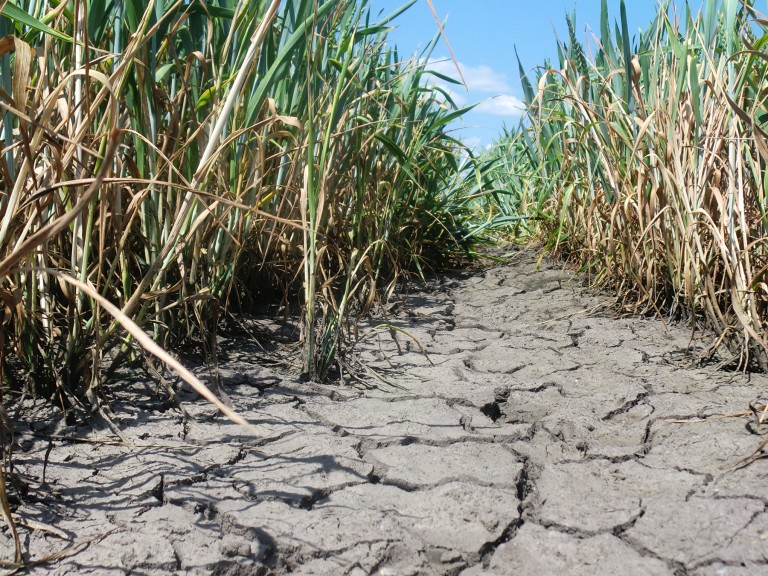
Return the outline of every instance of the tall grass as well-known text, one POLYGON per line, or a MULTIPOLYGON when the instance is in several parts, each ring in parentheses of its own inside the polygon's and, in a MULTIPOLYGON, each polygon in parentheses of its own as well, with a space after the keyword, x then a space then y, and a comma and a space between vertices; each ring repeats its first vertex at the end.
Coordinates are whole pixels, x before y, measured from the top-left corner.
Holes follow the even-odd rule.
MULTIPOLYGON (((278 295, 302 308, 305 375, 321 380, 340 370, 346 324, 401 280, 468 256, 472 241, 460 143, 450 136, 450 123, 462 114, 429 82, 428 57, 437 37, 419 58, 403 61, 385 39, 392 20, 416 0, 391 15, 371 15, 367 0, 218 0, 126 0, 20 1, 16 4, 0 0, 0 130, 4 145, 0 154, 0 297, 4 309, 0 333, 1 403, 16 390, 51 397, 67 411, 77 406, 104 412, 108 368, 151 352, 167 362, 234 420, 238 417, 162 350, 193 339, 210 354, 215 354, 216 326, 225 312, 253 304, 254 295, 278 295)), ((4 487, 0 483, 0 505, 10 521, 4 487)), ((3 417, 3 441, 11 433, 3 417)))
POLYGON ((528 110, 526 122, 500 142, 525 157, 514 166, 525 174, 526 193, 513 194, 511 198, 526 198, 525 213, 542 218, 537 231, 543 233, 553 251, 581 266, 594 282, 616 289, 625 308, 635 313, 666 313, 689 317, 717 332, 706 353, 720 352, 733 364, 767 367, 768 239, 766 232, 766 107, 768 22, 753 12, 748 3, 727 0, 706 2, 702 13, 674 12, 669 1, 662 3, 654 20, 637 37, 629 34, 624 3, 613 27, 604 0, 599 35, 584 43, 577 38, 575 14, 568 16, 569 37, 558 43, 559 65, 539 67, 531 80, 520 66, 528 110))

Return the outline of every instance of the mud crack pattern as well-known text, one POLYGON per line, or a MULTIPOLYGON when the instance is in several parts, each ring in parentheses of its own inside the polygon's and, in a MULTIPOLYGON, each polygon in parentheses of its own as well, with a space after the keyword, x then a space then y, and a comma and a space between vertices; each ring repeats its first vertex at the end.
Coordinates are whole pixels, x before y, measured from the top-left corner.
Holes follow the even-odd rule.
POLYGON ((129 445, 73 442, 72 438, 97 438, 104 434, 60 423, 50 429, 51 414, 39 403, 19 407, 16 471, 27 485, 16 512, 30 521, 21 528, 30 559, 40 558, 78 543, 86 543, 58 562, 31 568, 32 574, 288 574, 520 576, 529 575, 662 575, 739 576, 768 574, 768 469, 764 460, 737 472, 732 465, 755 448, 758 440, 738 419, 709 418, 694 424, 673 423, 678 418, 740 412, 766 388, 767 379, 692 368, 685 361, 691 333, 655 320, 603 318, 589 313, 601 299, 584 291, 578 278, 550 264, 536 268, 535 254, 523 251, 513 263, 464 278, 445 278, 403 299, 387 320, 420 341, 430 359, 402 332, 379 331, 360 348, 367 365, 397 387, 381 383, 369 390, 307 385, 270 371, 239 347, 221 366, 225 389, 237 410, 258 427, 259 435, 248 435, 200 402, 186 403, 191 420, 159 406, 150 385, 135 381, 116 393, 115 405, 129 445), (51 446, 42 436, 58 434, 51 446))

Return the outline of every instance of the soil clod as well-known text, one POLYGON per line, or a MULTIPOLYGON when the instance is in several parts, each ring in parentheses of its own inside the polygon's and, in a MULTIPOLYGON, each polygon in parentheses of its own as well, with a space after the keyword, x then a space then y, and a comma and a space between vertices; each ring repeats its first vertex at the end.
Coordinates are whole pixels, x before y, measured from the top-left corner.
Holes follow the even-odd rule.
POLYGON ((183 404, 192 417, 180 419, 134 383, 116 387, 114 403, 126 442, 67 441, 76 436, 63 420, 47 431, 61 438, 52 449, 32 404, 20 407, 14 472, 29 485, 29 494, 14 494, 28 561, 47 557, 74 543, 92 541, 53 563, 30 567, 31 574, 356 574, 496 576, 557 574, 561 576, 768 574, 768 470, 765 458, 737 471, 735 465, 756 448, 756 436, 746 429, 750 404, 766 387, 768 376, 725 373, 683 361, 691 356, 690 330, 646 319, 614 319, 592 313, 603 298, 584 290, 578 277, 522 251, 513 263, 460 279, 448 277, 428 290, 406 297, 388 311, 388 320, 426 348, 427 360, 417 346, 405 347, 382 332, 361 344, 358 352, 369 368, 396 380, 397 386, 323 389, 277 373, 235 353, 219 366, 223 374, 242 374, 221 382, 233 405, 259 432, 252 436, 222 418, 203 418, 211 408, 201 401, 183 404), (73 537, 69 543, 35 528, 36 524, 73 537), (745 412, 744 419, 712 416, 745 412))

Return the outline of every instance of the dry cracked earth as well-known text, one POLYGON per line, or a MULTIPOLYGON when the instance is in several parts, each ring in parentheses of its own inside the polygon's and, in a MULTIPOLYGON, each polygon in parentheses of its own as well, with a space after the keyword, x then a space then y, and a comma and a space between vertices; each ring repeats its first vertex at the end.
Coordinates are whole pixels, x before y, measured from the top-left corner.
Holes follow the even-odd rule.
MULTIPOLYGON (((462 278, 446 277, 392 307, 389 321, 409 334, 377 328, 360 346, 362 358, 382 380, 370 376, 371 388, 308 385, 269 369, 258 362, 258 352, 234 341, 224 342, 221 376, 232 403, 256 428, 255 434, 228 422, 190 394, 187 417, 158 401, 155 386, 137 378, 114 391, 115 411, 127 443, 104 443, 107 433, 59 422, 51 431, 49 409, 42 403, 18 406, 15 469, 24 483, 16 510, 28 561, 67 551, 60 559, 30 567, 31 574, 266 574, 523 576, 528 575, 638 575, 753 576, 768 573, 768 459, 740 469, 733 466, 759 446, 762 432, 750 418, 716 417, 743 411, 767 390, 768 378, 691 367, 689 330, 646 319, 612 319, 591 312, 604 298, 586 291, 577 277, 547 262, 537 269, 534 253, 521 251, 512 263, 462 278)), ((0 533, 6 559, 12 558, 8 531, 0 533)))

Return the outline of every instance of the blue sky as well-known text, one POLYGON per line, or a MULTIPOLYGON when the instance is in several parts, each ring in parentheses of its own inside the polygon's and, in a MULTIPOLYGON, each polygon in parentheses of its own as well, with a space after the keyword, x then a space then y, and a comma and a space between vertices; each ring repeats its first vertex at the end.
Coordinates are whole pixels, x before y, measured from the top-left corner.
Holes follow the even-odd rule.
MULTIPOLYGON (((556 35, 567 37, 565 14, 577 9, 576 29, 580 39, 591 38, 591 29, 599 33, 600 19, 600 0, 465 0, 433 0, 434 7, 442 21, 447 20, 445 31, 468 84, 469 92, 459 87, 454 94, 462 105, 488 99, 465 117, 461 135, 469 145, 485 145, 494 140, 504 124, 513 125, 519 121, 522 92, 514 50, 516 46, 525 70, 529 70, 544 63, 547 57, 557 64, 556 35)), ((397 29, 390 33, 390 41, 397 45, 402 54, 409 56, 425 47, 438 30, 427 0, 418 0, 415 5, 395 21, 397 29)), ((656 12, 657 0, 626 0, 629 29, 634 33, 649 24, 656 12)), ((371 0, 373 16, 381 11, 387 14, 404 4, 406 0, 371 0)), ((620 0, 608 0, 611 23, 618 21, 620 0)), ((435 59, 447 59, 450 53, 441 42, 432 54, 435 59)), ((454 63, 448 61, 436 65, 440 70, 456 77, 454 63)), ((696 11, 703 0, 691 0, 690 4, 696 11)))

